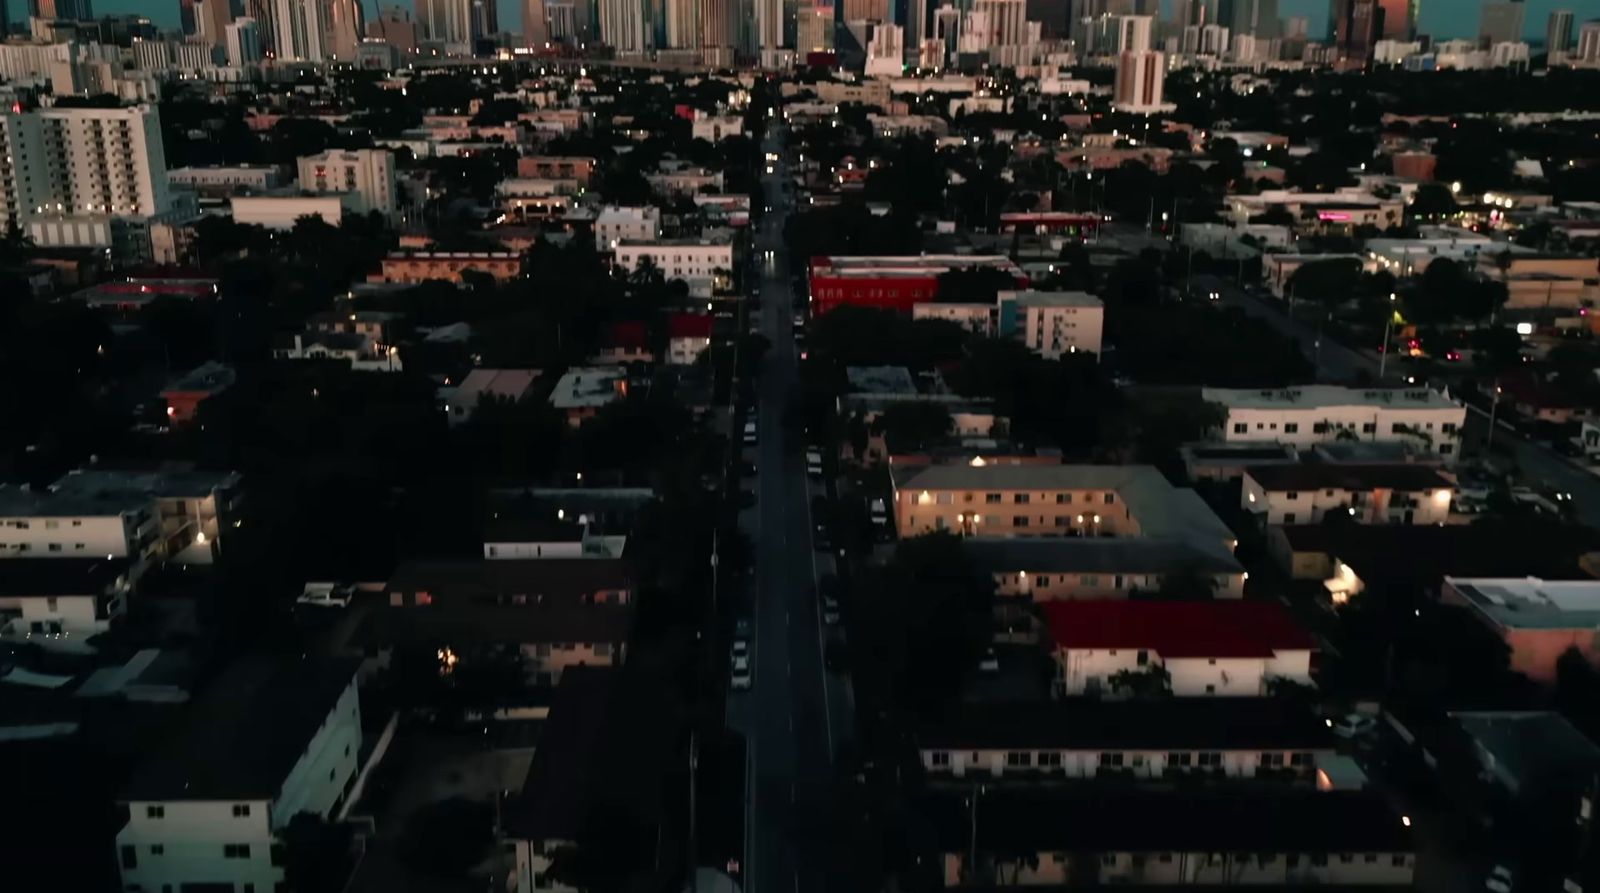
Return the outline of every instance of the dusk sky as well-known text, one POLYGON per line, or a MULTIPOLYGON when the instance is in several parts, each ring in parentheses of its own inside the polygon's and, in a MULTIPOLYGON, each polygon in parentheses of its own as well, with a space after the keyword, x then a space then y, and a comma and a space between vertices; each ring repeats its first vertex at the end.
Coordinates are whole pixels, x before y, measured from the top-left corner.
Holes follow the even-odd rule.
MULTIPOLYGON (((1479 0, 1421 0, 1421 31, 1441 37, 1455 37, 1476 35, 1479 0)), ((1547 17, 1552 10, 1560 8, 1572 9, 1579 21, 1600 17, 1600 0, 1569 2, 1565 0, 1529 0, 1526 20, 1529 35, 1542 41, 1547 17)), ((101 13, 138 12, 149 16, 161 26, 176 27, 178 0, 95 0, 95 9, 101 13)), ((1327 8, 1326 0, 1280 0, 1280 14, 1284 16, 1305 15, 1310 18, 1312 36, 1321 35, 1325 27, 1327 8)), ((500 0, 502 26, 507 30, 520 30, 520 13, 518 0, 500 0)), ((370 16, 380 3, 391 6, 390 0, 364 0, 370 16)), ((395 0, 402 6, 410 8, 411 0, 395 0)), ((1165 0, 1164 7, 1170 7, 1171 0, 1165 0)))

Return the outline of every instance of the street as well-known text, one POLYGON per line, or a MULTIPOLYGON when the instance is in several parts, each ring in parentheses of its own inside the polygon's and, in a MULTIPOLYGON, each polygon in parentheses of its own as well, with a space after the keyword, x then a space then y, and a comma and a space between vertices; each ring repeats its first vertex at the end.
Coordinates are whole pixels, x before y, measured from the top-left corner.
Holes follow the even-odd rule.
POLYGON ((789 202, 781 186, 787 176, 781 128, 774 124, 763 149, 781 157, 765 180, 765 197, 772 210, 762 218, 752 242, 758 268, 762 334, 771 342, 758 385, 758 445, 743 449, 743 460, 757 465, 757 507, 742 516, 756 556, 755 592, 751 594, 754 680, 750 691, 729 696, 728 724, 747 735, 750 762, 745 889, 776 893, 827 888, 828 794, 832 786, 832 749, 849 717, 835 683, 827 679, 822 656, 823 631, 815 581, 832 567, 832 558, 813 551, 810 511, 812 488, 805 473, 803 435, 785 430, 785 405, 798 383, 798 354, 791 325, 792 291, 783 233, 789 202))
MULTIPOLYGON (((1247 315, 1265 323, 1298 345, 1305 356, 1315 365, 1318 379, 1326 382, 1349 383, 1365 374, 1376 380, 1379 367, 1378 359, 1364 351, 1357 351, 1339 343, 1326 332, 1319 334, 1314 326, 1292 318, 1282 309, 1274 304, 1251 296, 1231 280, 1211 275, 1198 275, 1193 278, 1193 291, 1201 295, 1214 291, 1218 293, 1221 305, 1239 309, 1247 315)), ((1392 373, 1398 370, 1391 368, 1385 371, 1392 373)))

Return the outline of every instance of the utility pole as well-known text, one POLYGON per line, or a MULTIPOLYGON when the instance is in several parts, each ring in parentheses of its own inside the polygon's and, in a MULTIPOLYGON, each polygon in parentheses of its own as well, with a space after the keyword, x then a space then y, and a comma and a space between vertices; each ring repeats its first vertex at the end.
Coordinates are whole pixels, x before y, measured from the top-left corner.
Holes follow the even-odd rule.
POLYGON ((1389 354, 1391 330, 1394 317, 1394 303, 1397 297, 1395 293, 1391 293, 1389 297, 1389 306, 1387 310, 1383 340, 1380 346, 1380 366, 1378 378, 1380 382, 1384 379, 1387 358, 1389 354))
POLYGON ((1485 439, 1485 453, 1490 452, 1495 431, 1497 409, 1499 397, 1503 391, 1496 376, 1488 420, 1488 427, 1485 439))

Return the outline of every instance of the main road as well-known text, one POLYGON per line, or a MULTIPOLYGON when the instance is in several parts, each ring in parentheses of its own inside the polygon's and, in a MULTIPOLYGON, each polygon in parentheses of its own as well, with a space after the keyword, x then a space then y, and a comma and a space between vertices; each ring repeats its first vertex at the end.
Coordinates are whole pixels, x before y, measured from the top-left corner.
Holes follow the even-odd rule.
POLYGON ((756 464, 758 477, 756 510, 745 513, 746 532, 753 538, 756 568, 752 607, 754 680, 750 692, 734 692, 728 707, 728 724, 746 735, 750 755, 744 888, 763 893, 817 893, 828 888, 827 796, 832 784, 832 751, 843 715, 837 693, 831 695, 822 656, 823 630, 816 587, 818 574, 831 566, 831 559, 814 551, 810 510, 811 488, 805 472, 803 436, 785 432, 785 407, 798 384, 798 353, 791 322, 793 296, 783 227, 789 211, 781 118, 775 115, 764 141, 763 152, 776 157, 762 183, 768 208, 752 238, 762 333, 770 342, 757 387, 759 414, 757 445, 743 448, 743 460, 756 464))

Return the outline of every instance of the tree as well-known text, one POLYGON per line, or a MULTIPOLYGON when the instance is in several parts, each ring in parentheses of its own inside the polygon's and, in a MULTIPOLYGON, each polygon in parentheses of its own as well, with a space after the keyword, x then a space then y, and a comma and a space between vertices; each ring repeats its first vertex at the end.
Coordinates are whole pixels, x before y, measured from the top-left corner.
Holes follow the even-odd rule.
POLYGON ((1438 183, 1423 183, 1418 186, 1408 209, 1413 217, 1434 220, 1451 217, 1457 212, 1458 206, 1454 196, 1448 187, 1438 183))
POLYGON ((1307 263, 1297 268, 1288 281, 1288 290, 1297 299, 1309 300, 1331 307, 1355 299, 1361 279, 1361 262, 1353 258, 1338 258, 1307 263))
POLYGON ((941 404, 918 401, 908 402, 897 402, 888 407, 874 422, 875 432, 884 436, 892 452, 914 452, 943 441, 952 431, 954 423, 949 411, 941 404))
POLYGON ((1170 694, 1171 676, 1162 664, 1155 662, 1150 662, 1141 670, 1126 669, 1113 674, 1108 678, 1108 682, 1113 690, 1126 693, 1138 699, 1146 699, 1162 697, 1170 694))
POLYGON ((295 893, 337 893, 344 889, 351 866, 352 831, 348 825, 332 823, 314 813, 302 812, 292 817, 282 834, 283 839, 285 880, 295 893))
POLYGON ((457 797, 426 804, 411 815, 401 833, 400 856, 405 865, 422 874, 439 879, 461 880, 488 855, 492 842, 493 809, 489 805, 457 797))
POLYGON ((1253 224, 1262 224, 1293 227, 1298 222, 1291 211, 1284 205, 1280 203, 1273 203, 1263 213, 1253 216, 1248 221, 1253 224))
POLYGON ((942 303, 978 303, 990 305, 994 304, 1000 291, 1017 289, 1017 284, 1008 272, 990 267, 968 267, 949 270, 938 277, 934 301, 942 303))

